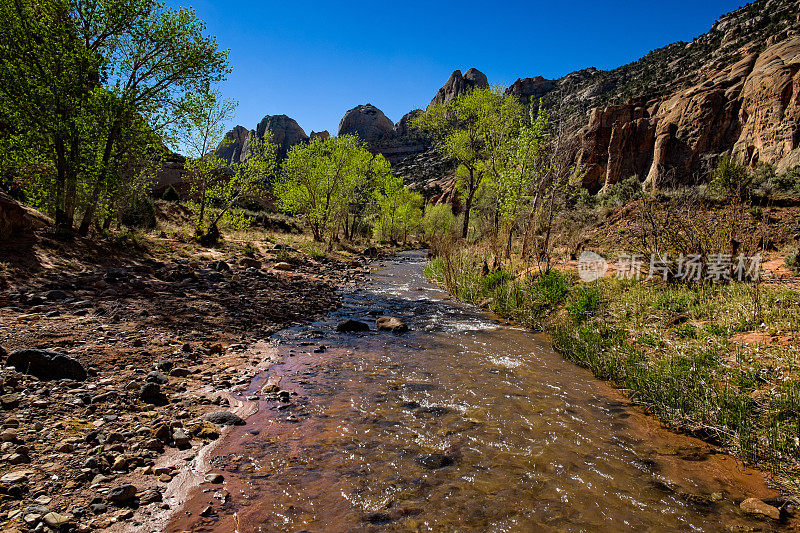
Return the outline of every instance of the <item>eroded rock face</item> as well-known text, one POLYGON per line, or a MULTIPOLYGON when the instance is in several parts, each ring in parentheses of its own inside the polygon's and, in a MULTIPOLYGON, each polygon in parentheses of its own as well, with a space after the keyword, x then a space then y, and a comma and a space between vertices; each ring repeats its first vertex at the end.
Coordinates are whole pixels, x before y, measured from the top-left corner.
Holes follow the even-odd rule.
POLYGON ((530 78, 518 79, 506 90, 506 94, 511 94, 517 96, 523 103, 528 104, 532 100, 537 99, 551 91, 556 87, 555 81, 547 79, 541 76, 537 76, 530 78))
POLYGON ((238 124, 230 131, 226 133, 224 141, 217 151, 217 155, 226 161, 230 165, 237 164, 246 158, 247 150, 249 143, 249 137, 256 132, 238 124))
POLYGON ((239 124, 225 135, 225 139, 217 149, 216 154, 226 161, 230 166, 246 160, 250 154, 250 139, 254 136, 261 139, 267 131, 271 131, 273 138, 272 142, 278 145, 278 161, 282 160, 293 146, 301 142, 307 141, 309 137, 295 120, 285 115, 267 115, 261 121, 255 130, 250 130, 239 124))
POLYGON ((0 240, 6 239, 23 233, 24 232, 47 225, 48 221, 43 215, 21 204, 0 190, 0 240))
POLYGON ((316 132, 312 131, 309 136, 311 140, 315 140, 313 139, 318 138, 325 140, 329 139, 330 137, 330 133, 326 130, 324 130, 320 132, 316 132))
POLYGON ((339 135, 352 134, 357 135, 369 143, 374 142, 379 140, 394 129, 394 124, 391 120, 387 118, 381 110, 370 104, 360 105, 348 111, 341 120, 339 126, 339 135))
POLYGON ((422 111, 418 109, 405 114, 395 125, 394 128, 394 132, 395 136, 400 137, 406 136, 412 133, 412 128, 411 124, 412 120, 422 112, 422 111))
POLYGON ((779 168, 786 168, 800 164, 800 61, 800 35, 794 35, 769 47, 755 59, 752 70, 743 82, 739 118, 742 128, 733 150, 754 165, 758 160, 776 163, 779 168))
POLYGON ((285 115, 266 115, 258 125, 256 131, 256 136, 261 139, 267 130, 273 133, 273 142, 279 146, 278 155, 279 160, 284 158, 290 149, 297 144, 307 141, 309 137, 295 120, 285 115))
POLYGON ((445 84, 437 93, 431 101, 430 105, 449 102, 468 91, 476 87, 489 87, 487 78, 483 73, 474 68, 470 68, 463 76, 460 70, 455 70, 451 75, 445 84))
POLYGON ((723 70, 708 73, 705 82, 648 102, 632 101, 622 105, 593 109, 588 124, 580 133, 581 144, 577 159, 588 167, 584 186, 594 191, 636 174, 649 185, 658 186, 668 179, 680 183, 687 183, 707 175, 710 161, 720 154, 730 152, 742 162, 753 166, 762 160, 783 169, 800 164, 800 35, 791 32, 771 41, 763 51, 750 54, 723 70))

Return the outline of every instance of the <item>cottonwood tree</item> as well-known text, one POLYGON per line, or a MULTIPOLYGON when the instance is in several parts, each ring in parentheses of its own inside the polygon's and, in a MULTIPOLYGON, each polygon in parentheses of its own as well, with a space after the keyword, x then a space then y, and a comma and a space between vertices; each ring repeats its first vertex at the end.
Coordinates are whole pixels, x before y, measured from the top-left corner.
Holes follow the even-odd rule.
POLYGON ((529 123, 522 125, 516 134, 506 136, 501 139, 493 153, 494 178, 491 184, 496 200, 499 223, 505 235, 505 257, 510 259, 514 229, 520 215, 528 208, 535 212, 541 195, 540 187, 536 187, 541 180, 541 162, 545 149, 549 117, 546 111, 540 107, 537 114, 531 108, 529 123))
POLYGON ((499 176, 503 146, 519 127, 523 112, 523 108, 515 96, 503 94, 502 87, 489 88, 476 88, 447 103, 435 104, 413 119, 413 124, 433 136, 440 151, 458 161, 459 165, 456 171, 456 186, 464 201, 464 215, 461 233, 463 239, 468 237, 471 212, 475 198, 485 179, 499 176))
POLYGON ((314 240, 320 242, 327 240, 330 251, 341 226, 348 217, 353 198, 367 193, 370 176, 381 173, 379 167, 387 168, 383 156, 373 156, 358 137, 349 134, 327 139, 316 138, 306 144, 299 144, 292 148, 283 164, 281 176, 273 189, 281 208, 289 213, 302 215, 312 232, 314 240))
POLYGON ((375 236, 379 241, 397 243, 407 241, 409 234, 419 229, 422 222, 424 200, 420 192, 412 191, 404 186, 402 179, 392 174, 388 174, 376 188, 374 192, 378 209, 375 226, 375 236))
POLYGON ((186 95, 205 91, 212 84, 222 80, 227 72, 227 52, 219 51, 215 39, 205 35, 205 26, 191 10, 166 8, 155 0, 11 0, 0 5, 0 124, 14 125, 8 135, 21 144, 46 153, 52 169, 52 178, 37 185, 47 189, 35 195, 42 200, 42 206, 54 214, 59 227, 71 233, 77 212, 83 211, 78 231, 84 235, 103 208, 103 199, 113 198, 122 182, 120 169, 130 161, 136 147, 147 153, 151 149, 137 142, 131 132, 141 129, 141 120, 159 137, 164 137, 186 95))
POLYGON ((269 184, 273 182, 277 173, 277 158, 279 147, 273 140, 272 132, 266 131, 262 137, 251 136, 248 142, 248 157, 232 167, 232 175, 225 175, 206 193, 219 210, 209 226, 210 230, 218 233, 218 225, 221 220, 227 219, 229 224, 242 228, 249 225, 249 218, 241 214, 234 215, 231 210, 236 204, 245 200, 259 201, 264 199, 268 191, 269 184))
POLYGON ((206 93, 192 95, 184 102, 181 119, 181 140, 189 156, 185 163, 184 168, 191 195, 196 203, 196 219, 195 224, 197 236, 202 236, 205 230, 204 225, 206 211, 211 197, 210 193, 215 185, 227 171, 227 162, 216 154, 217 148, 225 142, 225 122, 232 117, 237 104, 230 99, 223 99, 218 92, 211 91, 206 93))
POLYGON ((203 95, 194 95, 187 101, 184 112, 183 144, 190 154, 185 163, 186 178, 192 197, 196 203, 196 234, 203 243, 213 244, 220 236, 219 223, 225 219, 229 225, 242 228, 248 224, 249 218, 240 212, 232 211, 236 204, 245 200, 260 201, 266 196, 269 184, 274 181, 277 171, 277 156, 279 148, 273 141, 272 133, 267 130, 261 138, 251 134, 247 141, 247 158, 230 167, 218 154, 218 149, 231 141, 225 138, 225 123, 233 114, 237 104, 231 100, 222 98, 218 92, 211 92, 203 95), (210 207, 216 208, 210 217, 205 216, 210 207))

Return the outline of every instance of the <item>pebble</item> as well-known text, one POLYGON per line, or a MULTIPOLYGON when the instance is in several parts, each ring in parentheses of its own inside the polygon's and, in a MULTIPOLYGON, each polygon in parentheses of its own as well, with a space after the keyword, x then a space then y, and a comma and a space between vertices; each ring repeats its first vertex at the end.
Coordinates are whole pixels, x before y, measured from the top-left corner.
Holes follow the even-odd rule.
POLYGON ((216 424, 223 425, 244 425, 247 423, 241 418, 232 412, 226 411, 213 411, 202 416, 203 420, 216 424))
POLYGON ((445 454, 437 453, 430 454, 424 454, 414 459, 420 465, 429 469, 437 469, 452 465, 453 463, 453 459, 445 454))
POLYGON ((126 503, 133 499, 137 495, 138 490, 133 484, 125 484, 111 489, 107 495, 108 502, 109 501, 120 504, 126 503))

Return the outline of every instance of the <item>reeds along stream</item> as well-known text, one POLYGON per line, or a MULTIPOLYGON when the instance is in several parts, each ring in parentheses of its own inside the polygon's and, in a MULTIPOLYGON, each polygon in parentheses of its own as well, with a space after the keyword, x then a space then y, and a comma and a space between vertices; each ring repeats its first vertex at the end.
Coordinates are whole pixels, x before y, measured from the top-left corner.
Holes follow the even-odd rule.
MULTIPOLYGON (((670 433, 627 403, 620 394, 555 353, 545 339, 491 317, 476 308, 455 302, 423 277, 424 253, 408 253, 374 268, 369 283, 343 296, 344 307, 320 323, 282 333, 279 348, 287 356, 244 394, 253 394, 270 378, 292 394, 289 402, 261 402, 261 410, 217 449, 211 463, 225 473, 228 496, 223 505, 214 504, 217 517, 178 514, 172 529, 203 526, 215 531, 350 531, 354 530, 449 531, 715 531, 750 526, 768 530, 775 526, 743 515, 736 504, 746 496, 769 497, 761 475, 714 451, 698 440, 670 433), (403 335, 374 331, 376 316, 397 315, 412 329, 403 335), (335 334, 335 325, 348 317, 370 323, 373 331, 362 334, 335 334)), ((202 509, 213 497, 200 491, 186 509, 202 509)))

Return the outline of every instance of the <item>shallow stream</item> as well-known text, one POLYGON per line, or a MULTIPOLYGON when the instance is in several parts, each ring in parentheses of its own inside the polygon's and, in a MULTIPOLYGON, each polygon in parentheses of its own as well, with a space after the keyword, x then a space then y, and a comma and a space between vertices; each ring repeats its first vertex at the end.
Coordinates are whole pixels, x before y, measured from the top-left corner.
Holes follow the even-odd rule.
POLYGON ((770 497, 762 476, 700 441, 670 432, 632 405, 617 391, 560 357, 544 338, 492 317, 480 309, 455 301, 424 277, 425 254, 410 252, 375 265, 366 283, 343 295, 343 308, 318 323, 281 332, 277 348, 285 357, 243 394, 258 394, 268 380, 291 392, 288 402, 264 401, 246 426, 235 429, 213 455, 211 466, 226 475, 224 490, 204 486, 170 524, 172 530, 235 531, 693 531, 770 530, 771 524, 745 516, 736 504, 746 496, 770 497), (404 335, 375 331, 376 316, 399 316, 412 330, 404 335), (337 334, 334 326, 347 318, 368 322, 372 331, 361 334, 337 334), (201 517, 199 511, 211 503, 216 517, 201 517))

